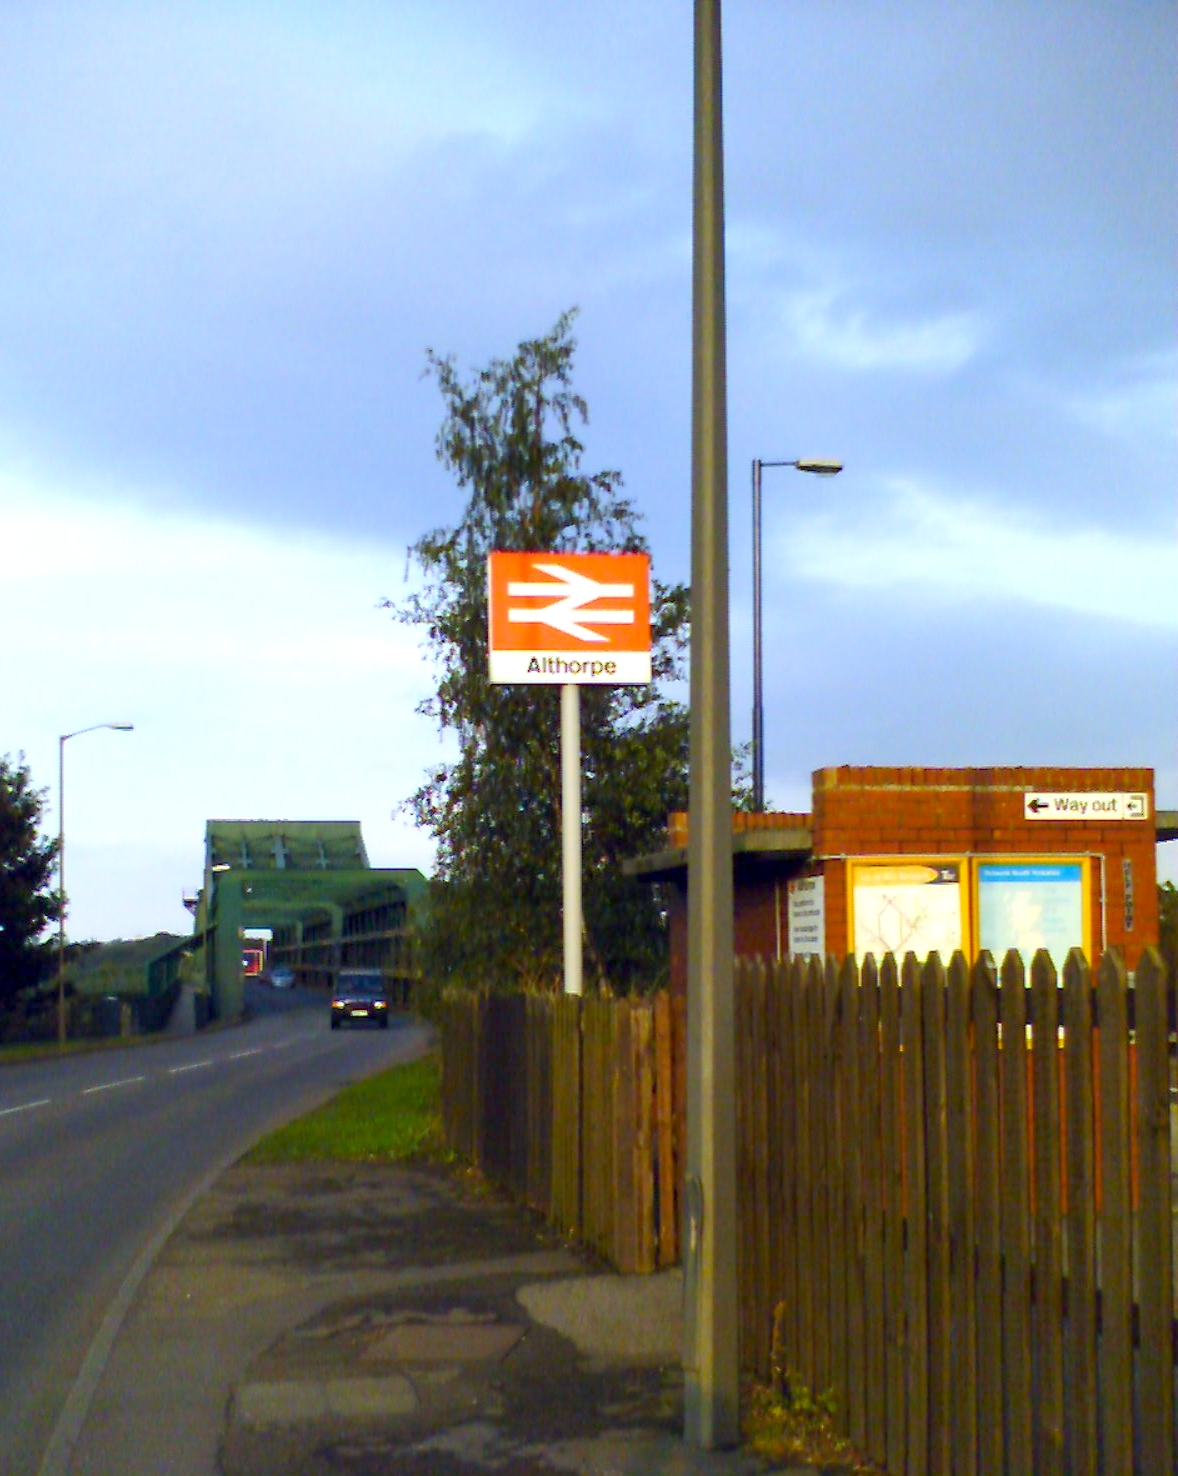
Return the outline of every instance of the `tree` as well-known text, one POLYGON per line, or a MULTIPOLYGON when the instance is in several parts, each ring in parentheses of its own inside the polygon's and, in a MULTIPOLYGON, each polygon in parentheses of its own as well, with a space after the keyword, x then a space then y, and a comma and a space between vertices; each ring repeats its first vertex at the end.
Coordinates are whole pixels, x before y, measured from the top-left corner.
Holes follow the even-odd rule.
MULTIPOLYGON (((522 343, 511 360, 495 360, 464 383, 453 359, 428 352, 428 365, 446 405, 436 453, 469 497, 458 525, 426 533, 410 550, 423 575, 423 588, 394 610, 400 620, 423 627, 438 678, 436 693, 418 709, 457 737, 458 758, 436 766, 405 804, 437 841, 437 870, 425 940, 427 967, 434 976, 474 983, 549 984, 561 974, 561 906, 559 697, 556 687, 492 686, 487 677, 486 556, 491 550, 646 551, 634 507, 623 496, 617 471, 584 472, 577 430, 589 419, 586 404, 573 388, 574 314, 569 312, 543 338, 522 343)), ((656 890, 622 875, 623 858, 662 846, 667 812, 687 804, 688 720, 686 708, 667 694, 665 684, 682 677, 687 638, 688 590, 653 580, 651 604, 654 682, 648 687, 583 687, 581 694, 583 785, 583 880, 586 972, 620 991, 656 981, 666 964, 665 922, 656 890)))
POLYGON ((1159 915, 1159 938, 1160 950, 1169 968, 1172 978, 1178 981, 1178 889, 1173 882, 1166 881, 1158 885, 1159 915))
POLYGON ((59 896, 49 888, 57 856, 57 840, 43 840, 38 833, 47 791, 33 789, 23 753, 13 762, 9 756, 0 757, 0 1007, 11 1008, 18 992, 39 982, 45 970, 50 944, 39 940, 47 924, 58 916, 59 896))

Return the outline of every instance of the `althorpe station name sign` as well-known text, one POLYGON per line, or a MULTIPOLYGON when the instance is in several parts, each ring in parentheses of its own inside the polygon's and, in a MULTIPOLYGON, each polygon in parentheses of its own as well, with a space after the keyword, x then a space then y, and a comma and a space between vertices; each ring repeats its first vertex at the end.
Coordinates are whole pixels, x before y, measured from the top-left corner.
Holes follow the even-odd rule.
POLYGON ((649 683, 652 675, 649 594, 649 556, 642 554, 492 552, 488 557, 489 675, 492 683, 629 685, 649 683))

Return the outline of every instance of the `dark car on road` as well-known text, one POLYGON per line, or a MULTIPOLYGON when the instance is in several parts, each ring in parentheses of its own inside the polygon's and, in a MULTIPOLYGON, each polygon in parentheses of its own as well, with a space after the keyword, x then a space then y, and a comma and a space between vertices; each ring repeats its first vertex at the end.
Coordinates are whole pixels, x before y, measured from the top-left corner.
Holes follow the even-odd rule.
POLYGON ((331 1005, 331 1029, 338 1029, 344 1023, 374 1024, 380 1028, 388 1028, 389 1005, 383 978, 379 970, 345 969, 340 971, 333 993, 331 1005))

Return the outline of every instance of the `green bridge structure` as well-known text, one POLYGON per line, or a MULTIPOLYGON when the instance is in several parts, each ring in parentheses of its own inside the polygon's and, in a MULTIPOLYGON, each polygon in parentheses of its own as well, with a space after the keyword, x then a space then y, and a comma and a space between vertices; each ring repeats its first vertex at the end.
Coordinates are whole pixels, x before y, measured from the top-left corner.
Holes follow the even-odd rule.
POLYGON ((202 958, 211 1016, 224 1019, 238 1016, 244 1008, 243 946, 246 929, 271 929, 270 962, 290 965, 299 983, 331 988, 340 967, 364 966, 381 969, 392 998, 407 1003, 418 975, 413 941, 414 925, 424 906, 428 883, 420 870, 373 868, 369 863, 358 821, 209 820, 206 826, 203 888, 192 903, 196 920, 194 941, 202 958))

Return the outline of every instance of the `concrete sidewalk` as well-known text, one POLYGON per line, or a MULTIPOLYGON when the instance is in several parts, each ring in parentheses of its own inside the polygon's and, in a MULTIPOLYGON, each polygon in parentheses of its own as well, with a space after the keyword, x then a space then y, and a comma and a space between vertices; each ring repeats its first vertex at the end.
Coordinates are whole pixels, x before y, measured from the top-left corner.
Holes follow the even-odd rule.
POLYGON ((100 1372, 67 1467, 74 1476, 322 1476, 396 1473, 406 1476, 752 1476, 772 1468, 744 1453, 697 1453, 682 1442, 680 1281, 676 1272, 641 1278, 600 1274, 526 1215, 445 1169, 361 1166, 263 1167, 238 1164, 198 1201, 172 1235, 142 1282, 100 1372))

